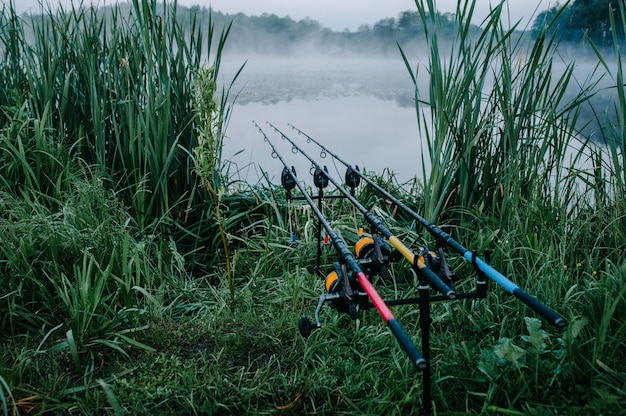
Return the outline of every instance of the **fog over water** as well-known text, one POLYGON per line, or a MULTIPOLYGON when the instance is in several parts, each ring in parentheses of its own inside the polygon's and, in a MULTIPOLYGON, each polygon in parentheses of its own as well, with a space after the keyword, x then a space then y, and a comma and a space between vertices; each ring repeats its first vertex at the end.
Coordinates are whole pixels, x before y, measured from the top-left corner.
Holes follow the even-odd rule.
MULTIPOLYGON (((267 120, 299 144, 307 154, 328 167, 329 171, 343 176, 345 169, 342 165, 335 166, 330 157, 322 159, 318 148, 289 126, 294 125, 352 164, 369 171, 382 172, 386 169, 393 171, 401 182, 417 176, 421 177, 421 146, 414 103, 414 86, 402 60, 399 55, 397 59, 348 58, 344 59, 251 57, 230 94, 238 93, 231 117, 224 146, 224 158, 233 161, 241 170, 242 179, 254 184, 263 169, 277 183, 282 167, 280 161, 271 158, 271 148, 264 141, 253 120, 257 122, 277 148, 287 163, 295 166, 299 179, 311 184, 310 163, 301 155, 292 153, 290 144, 266 124, 267 120)), ((227 84, 245 59, 227 58, 220 71, 223 82, 227 84)))
MULTIPOLYGON (((329 158, 321 159, 318 146, 306 143, 306 139, 288 125, 294 125, 323 144, 349 163, 379 173, 387 170, 392 172, 400 183, 416 178, 422 179, 422 146, 414 100, 414 87, 407 69, 399 54, 397 58, 355 57, 338 58, 253 56, 245 58, 232 56, 225 56, 220 72, 222 85, 228 85, 236 71, 246 62, 244 69, 231 91, 231 96, 237 94, 225 140, 223 158, 235 163, 231 173, 238 169, 239 177, 254 185, 265 171, 274 182, 279 184, 282 164, 271 156, 271 150, 253 123, 257 122, 272 141, 288 164, 295 166, 299 179, 311 185, 310 164, 302 155, 292 153, 291 145, 265 123, 270 122, 303 147, 306 153, 328 168, 338 178, 342 178, 346 168, 329 158)), ((594 98, 598 112, 614 101, 614 88, 602 89, 594 98)), ((581 82, 593 71, 594 63, 583 60, 577 67, 577 80, 581 82)), ((598 127, 591 124, 583 132, 597 141, 600 136, 598 127)), ((423 68, 419 80, 422 97, 427 93, 427 76, 423 68)), ((593 119, 593 112, 580 117, 586 122, 593 119)), ((562 62, 553 68, 557 73, 566 67, 562 62)), ((572 90, 577 89, 579 82, 572 82, 572 90)))

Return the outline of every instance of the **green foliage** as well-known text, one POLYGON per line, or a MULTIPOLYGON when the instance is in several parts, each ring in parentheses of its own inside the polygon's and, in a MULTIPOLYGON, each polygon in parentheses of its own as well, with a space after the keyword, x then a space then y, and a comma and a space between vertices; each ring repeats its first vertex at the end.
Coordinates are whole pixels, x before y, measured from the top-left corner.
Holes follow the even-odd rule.
POLYGON ((553 79, 554 39, 540 36, 529 46, 513 37, 514 29, 506 30, 500 24, 501 5, 493 9, 480 34, 473 34, 469 25, 474 10, 469 3, 458 8, 457 39, 447 48, 441 48, 438 29, 441 24, 440 17, 432 12, 434 4, 425 1, 420 8, 430 52, 427 70, 430 78, 427 91, 421 91, 418 71, 413 71, 406 55, 405 61, 415 83, 418 122, 427 142, 427 151, 424 157, 425 217, 435 221, 446 218, 454 208, 480 207, 485 214, 507 218, 511 209, 540 195, 558 205, 572 197, 561 190, 571 190, 571 185, 564 179, 564 169, 572 168, 563 164, 567 152, 574 148, 573 165, 581 158, 586 146, 577 139, 575 126, 580 104, 587 99, 593 86, 583 86, 575 97, 568 99, 566 94, 573 75, 573 65, 566 66, 559 78, 553 79))
POLYGON ((431 221, 444 223, 461 242, 468 241, 479 247, 493 247, 491 255, 494 266, 537 297, 569 317, 571 327, 564 335, 541 329, 537 320, 526 318, 526 335, 519 337, 519 317, 527 313, 522 306, 500 299, 497 291, 489 296, 499 304, 488 311, 501 326, 498 343, 482 350, 479 368, 488 379, 467 376, 474 382, 490 382, 481 390, 482 406, 475 402, 471 408, 516 414, 516 408, 532 413, 557 412, 559 397, 570 397, 566 406, 574 414, 584 414, 594 407, 609 413, 619 408, 620 400, 609 399, 604 405, 584 403, 576 385, 593 385, 595 398, 619 396, 622 367, 614 352, 622 350, 621 314, 623 274, 621 269, 625 241, 623 203, 621 122, 612 124, 607 120, 620 120, 622 88, 617 88, 616 117, 596 113, 596 119, 605 120, 606 148, 585 139, 577 129, 581 107, 597 92, 601 65, 620 86, 621 60, 617 49, 617 71, 595 46, 599 64, 586 84, 579 84, 574 72, 575 63, 565 65, 561 76, 555 77, 558 15, 545 24, 532 43, 513 37, 513 30, 504 30, 499 23, 502 4, 493 10, 480 34, 471 34, 464 22, 471 21, 473 5, 459 5, 457 39, 447 48, 441 48, 436 28, 439 23, 432 1, 418 2, 430 50, 427 72, 430 81, 426 94, 419 88, 419 73, 414 71, 404 50, 405 62, 415 81, 418 120, 427 141, 421 210, 431 221), (576 82, 578 92, 575 96, 568 95, 568 84, 576 82), (604 382, 602 374, 608 367, 614 382, 604 382), (621 367, 619 371, 603 362, 604 358, 621 367))
MULTIPOLYGON (((316 218, 306 206, 286 203, 284 190, 275 186, 233 189, 220 149, 229 114, 226 89, 217 101, 219 59, 229 27, 219 39, 215 64, 207 68, 199 62, 200 22, 191 18, 191 38, 166 6, 160 15, 152 1, 133 1, 127 14, 115 9, 108 16, 87 8, 38 17, 37 25, 26 29, 10 7, 2 15, 0 81, 0 405, 4 414, 224 414, 418 414, 423 387, 418 374, 375 311, 362 311, 358 321, 324 308, 324 327, 305 341, 296 333, 297 318, 314 310, 324 283, 315 272, 316 218), (36 33, 31 49, 25 41, 28 29, 36 33)), ((481 32, 470 24, 474 2, 459 4, 456 22, 434 12, 434 1, 418 2, 418 14, 400 15, 405 30, 422 30, 430 45, 428 94, 416 89, 419 118, 430 144, 426 156, 433 168, 408 184, 398 185, 392 174, 374 175, 378 183, 476 250, 492 249, 492 265, 569 320, 565 331, 545 327, 524 305, 492 284, 485 300, 462 299, 432 304, 431 347, 434 408, 436 414, 614 414, 624 411, 626 392, 626 291, 623 124, 608 124, 606 149, 574 138, 578 108, 594 92, 592 83, 571 100, 563 92, 574 77, 570 66, 561 77, 547 76, 554 69, 553 40, 548 31, 528 45, 500 26, 501 7, 494 9, 481 32), (441 47, 439 26, 458 33, 450 47, 441 47)), ((429 242, 418 226, 364 186, 356 196, 410 246, 420 247, 429 242)), ((416 296, 416 275, 405 262, 391 263, 388 277, 373 277, 383 297, 416 296)), ((362 222, 346 201, 331 199, 322 207, 331 225, 349 241, 356 241, 362 222)), ((397 310, 398 319, 419 346, 419 309, 408 306, 397 310)), ((458 257, 450 256, 460 291, 474 288, 474 271, 458 257)), ((332 246, 323 246, 321 268, 325 272, 337 258, 332 246)), ((610 73, 616 85, 622 85, 621 54, 617 48, 618 69, 610 73)), ((617 88, 616 113, 623 113, 622 88, 617 88)), ((596 47, 602 67, 611 67, 596 47)))
POLYGON ((614 2, 610 0, 570 0, 560 5, 558 4, 538 14, 533 24, 533 30, 538 33, 544 30, 544 25, 548 22, 556 19, 557 25, 550 24, 550 30, 558 33, 558 39, 565 42, 580 43, 586 36, 598 45, 612 47, 624 41, 624 24, 619 20, 620 10, 623 6, 623 2, 614 2), (618 38, 611 38, 611 28, 616 28, 619 33, 618 38), (617 20, 617 25, 611 21, 617 20))
MULTIPOLYGON (((226 126, 225 120, 229 116, 224 97, 219 107, 214 97, 217 86, 217 68, 201 70, 198 74, 195 86, 194 105, 197 116, 199 134, 197 146, 193 149, 196 171, 203 185, 210 195, 214 208, 215 217, 224 252, 224 257, 226 265, 227 279, 231 295, 231 309, 234 309, 234 290, 231 271, 229 245, 225 231, 222 210, 222 196, 227 191, 224 183, 228 177, 227 168, 222 167, 223 130, 226 126)), ((224 41, 227 35, 228 29, 223 36, 217 54, 221 55, 224 41)), ((222 94, 226 98, 229 94, 222 94)))
MULTIPOLYGON (((130 358, 130 351, 154 351, 138 338, 152 315, 165 311, 177 295, 160 290, 169 280, 184 281, 189 268, 175 243, 192 240, 191 259, 202 245, 212 220, 202 202, 206 196, 193 169, 192 153, 196 138, 191 86, 204 53, 211 54, 212 26, 205 49, 204 36, 192 21, 190 34, 175 20, 175 9, 165 7, 159 16, 155 2, 133 1, 130 14, 113 7, 104 18, 94 8, 80 8, 34 17, 29 25, 16 14, 11 2, 4 6, 0 21, 0 52, 3 56, 0 72, 0 202, 0 335, 6 346, 1 373, 2 410, 60 411, 66 398, 99 386, 116 414, 121 408, 109 386, 110 379, 100 377, 104 355, 130 358), (188 214, 192 208, 201 214, 188 214), (44 387, 48 377, 53 384, 44 387)), ((219 116, 227 116, 227 94, 223 94, 219 116)), ((222 117, 210 128, 222 129, 222 117)), ((84 409, 99 408, 96 400, 84 409)))
POLYGON ((132 288, 139 285, 147 287, 158 283, 151 277, 157 266, 152 259, 139 257, 141 243, 136 242, 127 229, 130 218, 124 212, 120 204, 105 190, 101 181, 87 182, 74 179, 72 189, 59 194, 58 209, 47 209, 39 201, 36 194, 24 194, 24 199, 16 198, 5 191, 1 193, 0 202, 4 214, 0 221, 0 229, 3 235, 0 250, 3 301, 0 305, 2 312, 1 324, 4 335, 16 335, 23 331, 35 330, 42 325, 68 324, 79 347, 84 347, 98 342, 106 344, 107 339, 129 345, 123 332, 137 327, 140 310, 136 308, 138 300, 132 288))
MULTIPOLYGON (((33 129, 37 135, 45 129, 52 131, 55 142, 50 150, 50 160, 60 151, 66 152, 57 165, 68 159, 80 158, 90 165, 95 165, 111 178, 110 185, 132 210, 132 214, 140 230, 161 231, 175 223, 183 227, 196 225, 194 220, 201 221, 203 213, 194 210, 207 196, 193 171, 192 151, 198 145, 192 96, 194 79, 206 56, 212 56, 214 29, 210 21, 206 35, 196 17, 184 26, 175 18, 176 8, 150 0, 134 0, 124 14, 118 6, 107 9, 105 16, 95 8, 79 8, 33 17, 29 26, 8 7, 0 18, 0 44, 4 45, 0 81, 3 92, 0 96, 0 107, 5 108, 22 108, 24 114, 3 112, 1 119, 3 126, 10 122, 16 135, 23 134, 25 129, 33 129), (17 116, 26 123, 22 128, 10 119, 17 116), (27 32, 35 38, 32 42, 28 40, 27 32)), ((40 172, 34 171, 22 175, 29 182, 40 172)), ((48 166, 33 162, 34 169, 48 166)), ((47 186, 47 182, 39 181, 39 186, 47 186)))
POLYGON ((528 335, 521 336, 522 344, 517 346, 514 340, 507 338, 501 338, 491 351, 484 351, 481 355, 478 364, 478 369, 487 376, 490 384, 485 403, 493 403, 501 400, 498 395, 505 394, 509 406, 528 400, 535 400, 541 403, 546 401, 562 387, 559 383, 562 373, 567 366, 563 347, 564 339, 559 339, 552 341, 549 334, 541 328, 541 321, 535 318, 525 318, 528 335), (505 393, 496 386, 506 384, 512 388, 505 393))
POLYGON ((49 126, 51 119, 50 107, 48 106, 40 118, 33 120, 29 113, 27 103, 21 102, 12 107, 4 107, 2 114, 7 120, 2 126, 0 132, 0 162, 3 167, 3 174, 0 180, 0 190, 18 195, 22 194, 37 199, 47 206, 54 207, 58 206, 57 200, 62 192, 68 188, 71 177, 71 160, 68 148, 57 142, 56 136, 49 126))

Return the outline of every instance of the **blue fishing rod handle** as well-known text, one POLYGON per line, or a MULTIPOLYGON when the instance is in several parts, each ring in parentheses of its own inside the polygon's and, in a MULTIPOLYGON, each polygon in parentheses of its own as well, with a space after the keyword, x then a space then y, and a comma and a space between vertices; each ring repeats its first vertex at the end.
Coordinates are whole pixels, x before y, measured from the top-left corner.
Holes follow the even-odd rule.
POLYGON ((564 319, 535 298, 531 295, 518 288, 514 290, 513 294, 519 299, 540 315, 550 323, 558 328, 563 328, 568 324, 564 319))
POLYGON ((483 260, 477 257, 472 258, 473 254, 469 251, 464 254, 465 259, 476 264, 480 270, 493 280, 499 284, 536 312, 553 325, 558 328, 564 328, 567 324, 564 319, 534 297, 524 291, 515 284, 483 260))
POLYGON ((405 351, 411 360, 416 366, 418 370, 423 371, 427 369, 428 364, 426 360, 414 344, 402 327, 399 322, 395 319, 390 319, 387 324, 391 331, 394 335, 399 343, 405 351))

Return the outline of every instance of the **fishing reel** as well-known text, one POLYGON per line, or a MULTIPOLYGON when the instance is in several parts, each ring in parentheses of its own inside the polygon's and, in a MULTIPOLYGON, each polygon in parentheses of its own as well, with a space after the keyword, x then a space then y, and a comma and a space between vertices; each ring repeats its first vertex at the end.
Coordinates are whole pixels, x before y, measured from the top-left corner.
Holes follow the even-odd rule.
POLYGON ((319 314, 324 304, 328 301, 331 306, 339 312, 348 314, 355 321, 358 317, 358 308, 367 306, 367 294, 361 291, 354 277, 348 273, 346 265, 335 262, 333 271, 328 274, 325 279, 325 287, 327 292, 321 296, 315 311, 315 322, 312 322, 308 317, 304 316, 300 318, 298 327, 301 335, 305 338, 309 337, 313 329, 318 329, 322 326, 319 314))
POLYGON ((439 247, 436 252, 430 251, 425 248, 418 254, 417 260, 423 262, 445 285, 454 290, 455 276, 454 270, 450 268, 445 258, 443 248, 439 247))
MULTIPOLYGON (((367 294, 361 291, 356 279, 348 273, 346 265, 335 262, 332 270, 325 278, 325 288, 327 293, 321 295, 318 305, 315 311, 315 322, 304 316, 300 318, 298 327, 300 333, 304 338, 308 338, 312 330, 321 328, 322 324, 319 318, 319 314, 323 306, 327 302, 339 312, 348 314, 354 320, 358 318, 358 308, 368 308, 367 294)), ((374 237, 362 237, 355 245, 355 252, 356 260, 366 275, 377 275, 386 276, 388 263, 392 257, 389 249, 375 234, 374 237)))
POLYGON ((379 275, 385 278, 388 274, 387 271, 387 267, 390 261, 395 259, 388 246, 381 241, 375 233, 372 237, 362 237, 355 245, 355 255, 359 264, 363 269, 364 273, 368 276, 379 275))
POLYGON ((339 298, 330 300, 330 303, 333 308, 342 313, 346 313, 353 319, 358 319, 357 304, 356 300, 358 296, 358 291, 354 291, 357 286, 355 279, 347 273, 346 265, 341 265, 338 263, 334 263, 334 270, 328 274, 325 280, 325 287, 328 294, 339 294, 339 298))

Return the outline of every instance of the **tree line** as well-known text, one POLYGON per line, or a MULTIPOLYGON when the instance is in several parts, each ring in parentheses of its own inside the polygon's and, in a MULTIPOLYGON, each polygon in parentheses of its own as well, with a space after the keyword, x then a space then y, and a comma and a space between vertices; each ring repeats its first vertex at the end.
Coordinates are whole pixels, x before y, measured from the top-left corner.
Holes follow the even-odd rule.
MULTIPOLYGON (((179 6, 177 14, 179 19, 191 19, 194 13, 198 13, 204 21, 208 21, 208 14, 217 28, 226 27, 232 22, 229 37, 227 52, 286 54, 309 53, 313 51, 333 55, 352 53, 384 54, 397 53, 396 42, 402 45, 424 41, 422 21, 417 11, 405 11, 400 13, 398 17, 383 18, 372 25, 362 25, 355 31, 334 31, 325 27, 318 21, 308 18, 297 21, 288 16, 280 17, 274 14, 265 13, 258 16, 249 16, 243 13, 228 14, 198 6, 189 8, 179 6)), ((453 14, 446 13, 440 15, 441 27, 440 37, 451 36, 456 29, 453 14)))
MULTIPOLYGON (((288 55, 313 52, 331 55, 360 54, 397 54, 397 45, 407 48, 425 43, 423 23, 418 12, 409 10, 401 12, 397 17, 382 18, 373 24, 363 24, 355 31, 334 31, 325 27, 319 22, 310 18, 295 20, 288 16, 281 17, 274 14, 265 13, 258 16, 247 15, 243 13, 231 14, 213 10, 205 6, 184 7, 178 4, 176 12, 177 18, 181 23, 191 25, 200 23, 208 30, 209 19, 218 29, 228 27, 232 22, 226 52, 288 55)), ((560 43, 580 43, 586 35, 598 46, 611 46, 613 39, 611 31, 611 15, 616 16, 615 20, 619 41, 624 40, 624 23, 618 18, 620 5, 614 0, 575 0, 561 5, 557 5, 538 14, 530 28, 536 37, 551 20, 556 20, 558 29, 557 37, 560 43)), ((438 35, 440 40, 452 39, 458 29, 455 13, 438 13, 438 35)), ((100 12, 106 14, 109 7, 103 7, 100 12)), ((477 33, 479 27, 473 27, 477 33)), ((126 6, 122 3, 121 10, 126 6)))
POLYGON ((549 22, 556 21, 558 29, 557 38, 560 42, 579 42, 586 36, 598 46, 612 46, 613 40, 612 25, 616 30, 617 40, 620 42, 624 40, 624 23, 620 17, 620 7, 624 7, 624 0, 576 0, 563 6, 557 5, 540 13, 534 21, 533 30, 537 35, 549 22))
MULTIPOLYGON (((371 25, 367 24, 362 25, 355 31, 334 31, 323 26, 318 21, 308 18, 297 21, 288 16, 280 17, 274 14, 263 14, 259 16, 249 16, 242 13, 231 15, 212 10, 210 15, 218 27, 233 22, 229 40, 232 49, 245 52, 289 54, 314 50, 333 54, 358 53, 362 52, 382 54, 397 53, 397 44, 409 46, 423 42, 424 31, 423 22, 417 11, 403 11, 396 17, 385 17, 371 25)), ((613 41, 611 29, 611 15, 615 16, 614 21, 620 43, 624 38, 624 23, 619 18, 619 5, 615 0, 574 0, 551 8, 539 13, 533 22, 531 29, 536 36, 548 22, 557 19, 557 40, 564 43, 580 43, 586 35, 598 46, 611 46, 613 41)), ((457 28, 455 13, 440 13, 438 32, 440 39, 452 38, 457 28)), ((193 11, 200 11, 208 15, 211 9, 196 7, 193 11)), ((192 9, 188 9, 185 13, 191 13, 192 9)))

